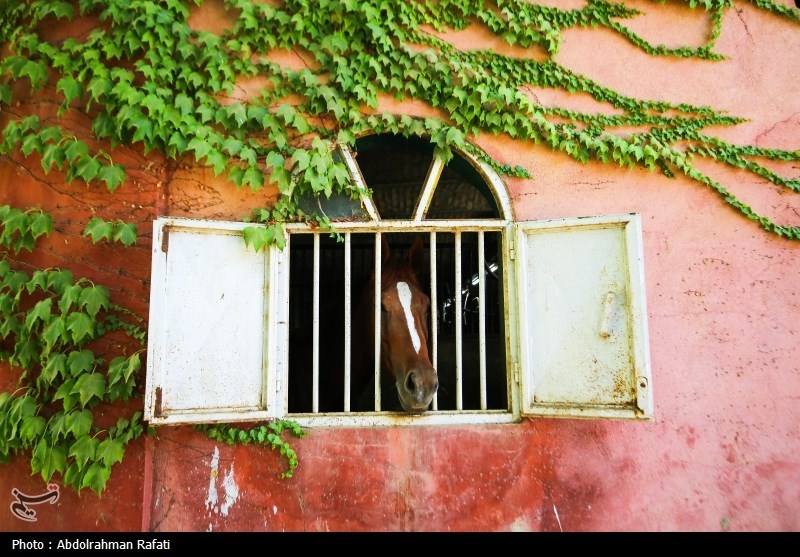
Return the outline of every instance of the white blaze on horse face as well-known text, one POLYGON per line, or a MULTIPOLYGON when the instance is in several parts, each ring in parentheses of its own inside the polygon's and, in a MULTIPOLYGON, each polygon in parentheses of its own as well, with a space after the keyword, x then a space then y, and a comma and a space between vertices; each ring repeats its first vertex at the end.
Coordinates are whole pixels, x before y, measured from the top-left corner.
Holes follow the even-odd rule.
POLYGON ((414 319, 411 310, 411 304, 412 294, 407 282, 398 282, 397 285, 398 296, 406 318, 408 328, 415 351, 419 353, 421 346, 421 340, 417 330, 416 329, 414 319))

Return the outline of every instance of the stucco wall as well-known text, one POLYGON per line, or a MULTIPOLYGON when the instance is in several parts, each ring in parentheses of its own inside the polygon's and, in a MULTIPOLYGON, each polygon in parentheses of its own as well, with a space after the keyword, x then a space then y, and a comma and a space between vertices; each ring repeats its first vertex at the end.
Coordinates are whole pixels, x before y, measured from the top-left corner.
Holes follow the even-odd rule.
MULTIPOLYGON (((87 491, 79 497, 64 490, 56 509, 42 509, 36 528, 150 530, 593 530, 800 530, 800 283, 800 244, 770 235, 726 206, 715 193, 681 178, 671 179, 640 169, 624 170, 591 163, 584 166, 542 147, 482 135, 477 142, 502 162, 528 167, 535 179, 506 181, 518 220, 633 212, 642 214, 655 421, 650 423, 533 419, 510 425, 407 428, 314 429, 305 439, 293 442, 301 463, 292 480, 278 479, 283 463, 267 449, 219 444, 187 427, 161 427, 156 436, 136 442, 113 474, 102 500, 87 491)), ((556 61, 631 96, 708 105, 751 120, 731 129, 714 130, 728 140, 784 149, 800 149, 800 36, 796 27, 740 2, 728 14, 715 50, 731 58, 720 62, 650 58, 620 37, 602 30, 568 31, 556 61)), ((0 199, 18 206, 38 204, 55 215, 57 228, 39 265, 67 265, 112 287, 112 293, 146 316, 149 287, 149 224, 155 215, 165 214, 239 220, 244 212, 271 199, 270 190, 257 196, 220 183, 208 172, 184 169, 163 177, 143 156, 130 152, 138 177, 112 197, 75 184, 54 188, 2 161, 0 199), (133 216, 143 234, 133 250, 93 245, 79 234, 87 208, 93 205, 107 218, 133 216)), ((783 193, 754 176, 709 165, 703 168, 757 210, 782 223, 800 225, 800 205, 795 194, 783 193)), ((652 12, 635 24, 635 30, 654 42, 701 44, 708 27, 671 2, 656 9, 644 0, 632 3, 652 12), (671 40, 677 26, 686 35, 671 40)), ((0 494, 17 487, 35 492, 44 488, 40 478, 30 478, 26 462, 19 458, 0 473, 0 494)), ((522 54, 476 30, 449 37, 460 44, 522 54)), ((543 90, 530 90, 544 104, 566 101, 575 106, 609 109, 579 96, 565 99, 543 90)), ((423 115, 423 106, 385 100, 383 106, 423 115)), ((33 529, 0 512, 0 530, 33 529)), ((780 169, 789 176, 800 176, 796 163, 780 169)), ((0 378, 8 382, 9 370, 0 366, 0 378)), ((212 10, 198 17, 215 18, 212 10)))

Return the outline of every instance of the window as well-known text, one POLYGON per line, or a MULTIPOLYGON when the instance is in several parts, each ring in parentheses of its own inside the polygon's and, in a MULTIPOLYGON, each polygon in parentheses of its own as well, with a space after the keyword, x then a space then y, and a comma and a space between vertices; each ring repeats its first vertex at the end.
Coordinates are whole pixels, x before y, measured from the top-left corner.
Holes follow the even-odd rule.
POLYGON ((150 332, 145 415, 153 423, 260 420, 286 416, 306 425, 364 425, 514 422, 524 415, 648 419, 653 417, 639 215, 623 215, 516 223, 502 183, 489 167, 461 153, 445 166, 426 141, 376 135, 360 139, 355 153, 340 152, 358 185, 374 192, 360 203, 340 199, 312 200, 336 222, 344 241, 336 242, 324 232, 301 224, 289 224, 287 247, 256 253, 245 247, 240 231, 249 224, 159 217, 154 225, 150 332), (414 359, 432 364, 439 384, 425 412, 407 412, 408 400, 397 392, 418 384, 415 372, 389 379, 379 362, 396 360, 386 333, 398 319, 402 337, 414 359), (412 313, 414 295, 397 285, 392 308, 370 287, 373 274, 386 287, 389 251, 403 261, 413 260, 422 300, 429 300, 427 313, 412 313), (424 351, 419 340, 428 336, 424 351))

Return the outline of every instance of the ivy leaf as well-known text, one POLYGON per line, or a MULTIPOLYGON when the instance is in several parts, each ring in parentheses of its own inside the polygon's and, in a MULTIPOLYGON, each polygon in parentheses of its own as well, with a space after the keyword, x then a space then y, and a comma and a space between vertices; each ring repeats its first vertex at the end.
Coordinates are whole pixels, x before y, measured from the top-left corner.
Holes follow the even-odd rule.
POLYGON ((101 163, 94 158, 89 156, 84 156, 74 166, 76 176, 88 183, 96 178, 101 168, 101 163))
POLYGON ((31 83, 31 87, 35 90, 47 80, 47 66, 42 62, 35 62, 31 60, 28 60, 19 72, 19 77, 28 77, 31 83))
POLYGON ((78 438, 70 447, 69 456, 74 457, 76 462, 80 467, 84 467, 89 460, 94 461, 96 457, 95 455, 99 442, 96 438, 86 435, 78 438))
POLYGON ((113 232, 112 224, 98 217, 93 217, 87 224, 83 232, 83 236, 90 236, 93 243, 96 243, 102 239, 110 240, 112 236, 113 232))
POLYGON ((257 252, 259 251, 271 243, 274 233, 271 229, 272 228, 259 226, 260 227, 247 227, 243 229, 243 236, 246 246, 251 246, 257 252))
POLYGON ((117 356, 110 362, 107 374, 109 388, 118 382, 124 380, 124 370, 127 359, 123 356, 117 356))
POLYGON ((47 430, 52 434, 53 438, 57 440, 59 437, 63 437, 67 434, 66 415, 64 412, 58 412, 51 417, 47 425, 47 430))
POLYGON ((124 454, 124 445, 120 440, 113 438, 108 438, 101 442, 96 452, 96 456, 97 460, 102 460, 106 467, 110 467, 114 464, 122 461, 124 454))
POLYGON ((30 331, 38 319, 45 323, 49 321, 51 314, 52 298, 46 298, 46 299, 39 301, 28 314, 25 321, 25 327, 30 331))
POLYGON ((56 165, 59 170, 62 170, 66 158, 65 149, 61 146, 57 144, 50 144, 45 147, 41 159, 41 166, 45 172, 49 172, 54 164, 56 165))
POLYGON ((75 384, 75 380, 69 379, 64 382, 57 390, 53 397, 53 401, 63 400, 63 406, 65 411, 70 411, 77 401, 77 396, 72 393, 75 384))
MULTIPOLYGON (((96 285, 84 288, 79 297, 79 306, 85 308, 90 316, 94 318, 100 309, 108 309, 109 305, 109 292, 107 287, 100 285, 96 285)), ((134 242, 135 240, 135 232, 134 234, 134 242)))
POLYGON ((91 317, 85 313, 77 311, 70 314, 67 318, 67 330, 72 332, 72 338, 75 343, 80 343, 84 338, 91 337, 94 332, 94 322, 91 317))
POLYGON ((89 372, 93 369, 95 362, 95 358, 93 352, 87 349, 84 349, 79 351, 75 350, 69 353, 66 364, 71 376, 77 377, 83 373, 89 372))
POLYGON ((66 431, 70 432, 77 438, 87 436, 90 430, 93 422, 93 416, 91 411, 85 408, 84 410, 72 412, 66 415, 65 421, 66 431))
POLYGON ((62 293, 58 305, 63 315, 66 315, 73 304, 77 304, 81 293, 84 288, 77 284, 73 284, 73 285, 66 287, 62 293))
POLYGON ((76 381, 71 393, 79 395, 80 401, 83 407, 94 398, 102 400, 105 390, 105 380, 104 376, 98 373, 82 374, 76 381))
POLYGON ((55 346, 58 341, 63 339, 66 331, 64 320, 61 316, 50 321, 43 330, 42 337, 45 341, 48 350, 55 346))
POLYGON ((19 431, 21 439, 29 442, 34 440, 41 436, 45 429, 46 421, 44 417, 40 416, 28 416, 22 420, 19 431))
POLYGON ((57 353, 49 356, 40 374, 40 382, 44 384, 41 386, 49 386, 59 375, 66 378, 67 360, 67 356, 61 353, 57 353))
POLYGON ((80 82, 69 75, 66 75, 58 81, 56 89, 58 91, 63 91, 66 103, 71 103, 72 101, 81 97, 83 93, 83 88, 80 82))
POLYGON ((33 473, 41 472, 41 476, 45 482, 49 482, 53 474, 57 471, 63 473, 66 468, 67 451, 64 445, 60 443, 50 446, 47 438, 42 438, 37 445, 33 452, 32 456, 31 465, 33 473))
POLYGON ((183 93, 179 93, 175 98, 174 103, 175 107, 179 109, 184 116, 188 115, 193 113, 194 109, 194 103, 187 95, 183 93))
POLYGON ((81 482, 81 487, 89 487, 98 495, 102 492, 110 476, 111 469, 95 462, 87 470, 81 482))
POLYGON ((121 243, 126 246, 130 246, 136 243, 137 235, 137 228, 135 224, 131 223, 116 223, 113 228, 113 240, 121 243))
POLYGON ((12 91, 10 85, 0 85, 0 104, 11 104, 12 98, 12 91))
POLYGON ((203 138, 198 138, 196 137, 191 140, 186 148, 193 150, 195 153, 195 159, 198 163, 202 158, 206 157, 211 150, 211 147, 207 141, 203 138))
POLYGON ((45 234, 49 235, 51 232, 53 223, 52 218, 49 214, 41 212, 37 212, 30 214, 30 229, 34 236, 38 237, 45 234))
POLYGON ((99 171, 97 176, 99 180, 105 182, 107 189, 112 193, 124 182, 125 176, 125 172, 123 167, 117 164, 103 165, 99 171))

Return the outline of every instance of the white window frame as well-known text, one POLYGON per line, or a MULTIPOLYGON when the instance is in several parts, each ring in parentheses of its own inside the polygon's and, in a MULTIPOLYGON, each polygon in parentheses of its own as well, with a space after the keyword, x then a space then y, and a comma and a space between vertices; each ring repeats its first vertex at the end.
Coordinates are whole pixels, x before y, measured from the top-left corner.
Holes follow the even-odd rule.
MULTIPOLYGON (((479 172, 494 195, 501 218, 480 220, 424 220, 444 165, 440 159, 434 158, 423 186, 412 218, 407 220, 382 220, 369 197, 363 196, 363 205, 370 220, 363 222, 342 222, 335 225, 345 235, 356 232, 389 233, 427 233, 482 230, 501 233, 503 276, 502 292, 508 318, 506 325, 506 359, 508 394, 508 410, 483 410, 429 411, 421 415, 386 412, 288 414, 288 366, 289 265, 292 237, 297 234, 323 234, 302 223, 287 224, 287 244, 283 252, 272 246, 264 253, 268 270, 266 294, 270 310, 265 318, 263 347, 266 355, 261 373, 265 391, 261 408, 245 412, 199 411, 161 417, 156 412, 157 392, 169 366, 168 349, 163 343, 166 336, 161 327, 167 288, 164 278, 167 253, 161 250, 165 230, 171 227, 195 227, 208 231, 236 233, 253 224, 172 218, 157 219, 154 225, 153 254, 153 275, 145 405, 145 418, 154 424, 203 422, 256 421, 274 418, 291 418, 304 427, 324 427, 512 423, 529 416, 639 419, 652 420, 653 409, 643 276, 641 221, 636 214, 515 223, 509 197, 499 176, 486 164, 465 153, 461 153, 479 172), (627 276, 620 278, 631 282, 629 299, 633 370, 638 386, 636 404, 632 407, 574 404, 540 404, 535 402, 534 362, 525 341, 529 329, 522 318, 529 310, 524 293, 526 273, 521 262, 528 256, 525 246, 525 235, 536 230, 601 227, 606 226, 625 228, 627 276)), ((366 187, 351 152, 343 148, 342 155, 358 187, 366 187)))

